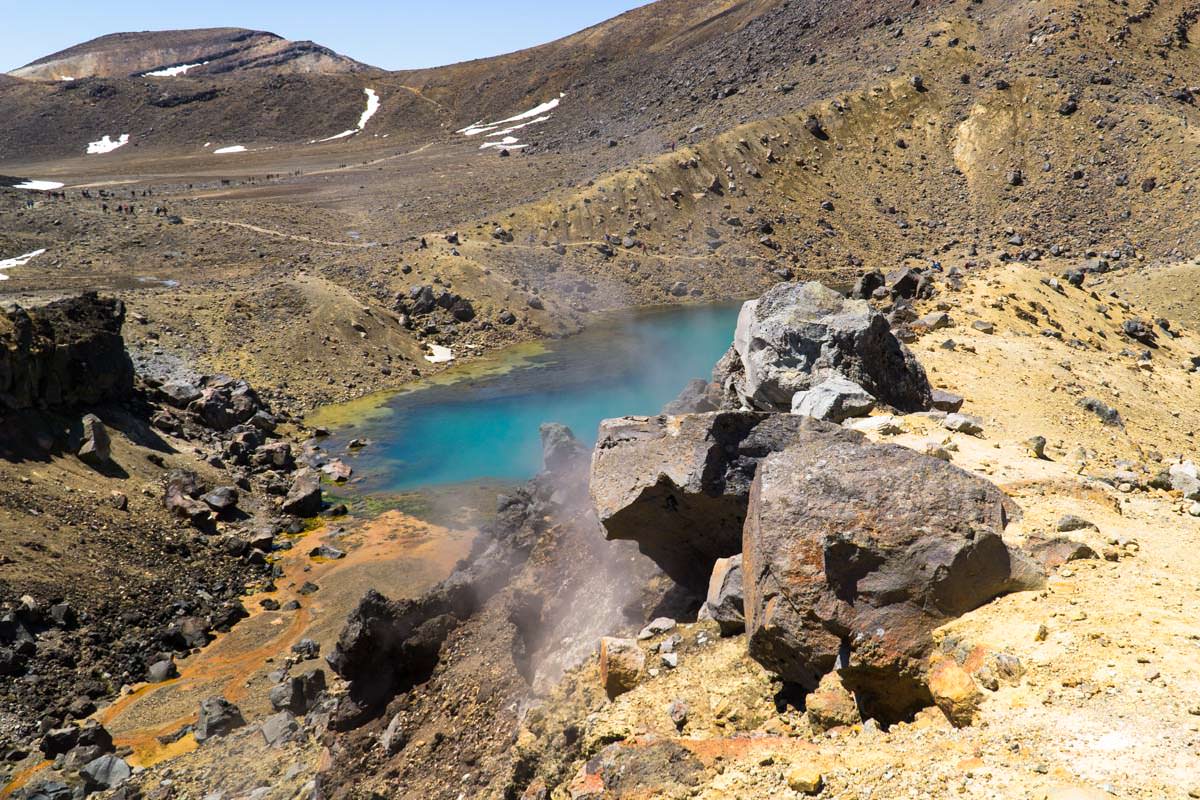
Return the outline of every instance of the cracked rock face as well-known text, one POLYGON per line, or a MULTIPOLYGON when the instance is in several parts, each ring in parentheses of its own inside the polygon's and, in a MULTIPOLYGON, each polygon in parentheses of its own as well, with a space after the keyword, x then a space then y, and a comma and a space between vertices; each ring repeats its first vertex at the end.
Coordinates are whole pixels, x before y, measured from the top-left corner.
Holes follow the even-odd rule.
POLYGON ((813 690, 824 674, 837 667, 845 684, 883 718, 897 719, 930 702, 924 671, 934 628, 1007 592, 1039 587, 1044 576, 1028 557, 1004 544, 1000 534, 1019 509, 992 484, 951 465, 898 446, 872 444, 856 433, 808 418, 790 447, 762 459, 752 488, 744 533, 743 568, 746 620, 751 656, 785 679, 813 690))
POLYGON ((726 390, 726 397, 735 397, 744 407, 766 411, 790 411, 795 393, 807 391, 836 375, 853 382, 875 398, 902 411, 927 410, 932 403, 931 390, 926 374, 914 355, 894 336, 886 319, 862 300, 847 298, 817 282, 779 284, 757 300, 745 303, 739 316, 732 351, 724 361, 726 375, 714 375, 726 390))
POLYGON ((596 511, 609 539, 631 539, 678 584, 705 594, 716 559, 735 556, 742 548, 742 531, 750 487, 760 459, 789 445, 804 425, 802 416, 737 411, 654 417, 626 417, 601 422, 598 444, 593 452, 590 491, 596 511))
POLYGON ((123 399, 132 392, 134 371, 121 334, 126 309, 121 301, 88 293, 27 309, 12 303, 0 311, 0 412, 37 408, 67 408, 123 399))

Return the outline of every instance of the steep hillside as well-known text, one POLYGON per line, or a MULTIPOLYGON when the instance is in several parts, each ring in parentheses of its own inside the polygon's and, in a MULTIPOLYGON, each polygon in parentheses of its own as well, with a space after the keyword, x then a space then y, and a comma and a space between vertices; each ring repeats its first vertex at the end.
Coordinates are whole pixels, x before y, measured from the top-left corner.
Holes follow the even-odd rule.
POLYGON ((206 75, 256 70, 278 73, 344 73, 365 70, 366 66, 310 41, 292 42, 272 33, 236 28, 202 29, 115 33, 97 38, 44 57, 11 72, 12 76, 45 81, 75 80, 88 77, 111 78, 135 77, 148 74, 154 77, 168 77, 181 74, 206 75))

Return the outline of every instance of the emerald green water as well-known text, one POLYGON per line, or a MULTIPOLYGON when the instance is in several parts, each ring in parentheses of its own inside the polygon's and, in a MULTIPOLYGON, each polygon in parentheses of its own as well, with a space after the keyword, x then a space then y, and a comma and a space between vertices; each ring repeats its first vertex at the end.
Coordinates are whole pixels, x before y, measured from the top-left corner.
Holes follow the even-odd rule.
POLYGON ((453 484, 525 480, 541 469, 538 427, 546 421, 568 424, 580 439, 593 444, 601 419, 632 414, 656 414, 693 378, 708 378, 714 364, 731 344, 739 304, 634 311, 602 318, 577 335, 549 343, 544 352, 515 361, 513 367, 479 377, 479 370, 461 369, 461 380, 451 371, 448 381, 393 396, 357 422, 336 428, 328 450, 339 455, 350 438, 366 437, 371 444, 350 462, 363 480, 359 487, 368 491, 401 492, 453 484))

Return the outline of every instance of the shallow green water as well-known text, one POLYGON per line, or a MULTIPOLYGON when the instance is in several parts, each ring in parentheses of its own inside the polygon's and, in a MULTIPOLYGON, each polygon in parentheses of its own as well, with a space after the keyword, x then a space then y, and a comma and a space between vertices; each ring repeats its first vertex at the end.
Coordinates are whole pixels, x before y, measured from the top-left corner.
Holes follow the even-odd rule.
POLYGON ((600 419, 631 414, 654 414, 678 394, 690 378, 708 377, 714 364, 730 345, 739 304, 634 311, 603 318, 577 335, 550 343, 544 352, 516 359, 514 368, 478 378, 478 370, 464 370, 464 379, 393 396, 359 422, 336 429, 328 449, 339 453, 351 437, 367 437, 372 444, 351 462, 364 481, 359 487, 370 491, 400 492, 452 484, 524 480, 540 470, 539 426, 544 422, 563 422, 590 445, 594 441, 600 419))

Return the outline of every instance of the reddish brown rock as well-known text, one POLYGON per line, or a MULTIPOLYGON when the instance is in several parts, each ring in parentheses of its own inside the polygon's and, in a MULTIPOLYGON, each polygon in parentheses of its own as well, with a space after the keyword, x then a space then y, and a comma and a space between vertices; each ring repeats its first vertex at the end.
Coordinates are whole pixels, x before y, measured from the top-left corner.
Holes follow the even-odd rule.
POLYGON ((898 719, 931 702, 923 674, 934 628, 1006 592, 1040 586, 1045 576, 1030 559, 1006 546, 1000 534, 1017 509, 994 485, 942 461, 896 446, 867 443, 860 434, 809 418, 793 445, 762 460, 752 488, 744 538, 743 574, 750 655, 785 679, 811 689, 837 665, 843 681, 872 715, 898 719))

